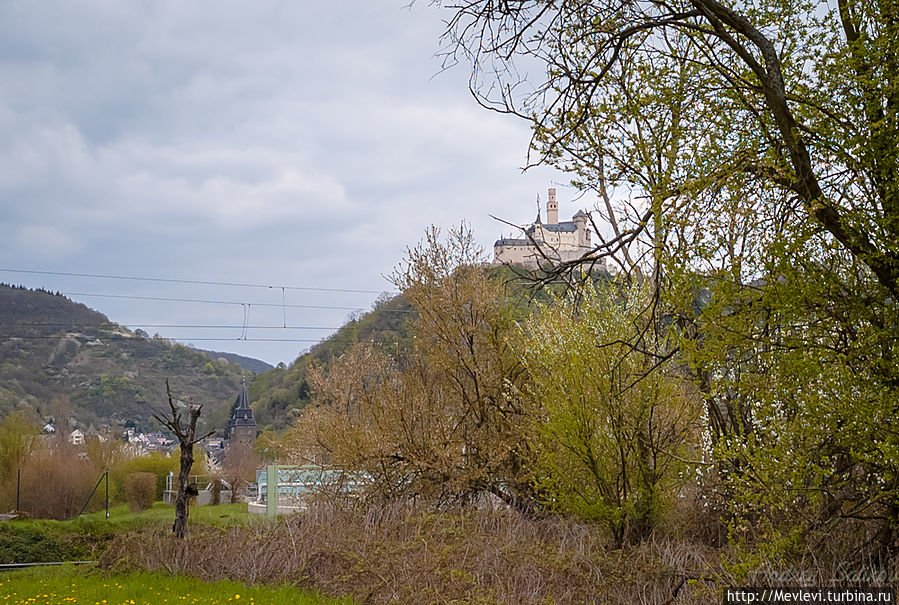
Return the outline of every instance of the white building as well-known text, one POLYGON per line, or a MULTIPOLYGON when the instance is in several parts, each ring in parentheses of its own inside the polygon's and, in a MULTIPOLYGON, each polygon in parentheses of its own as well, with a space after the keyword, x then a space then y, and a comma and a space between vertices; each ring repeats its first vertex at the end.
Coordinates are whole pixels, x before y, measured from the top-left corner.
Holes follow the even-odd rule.
POLYGON ((68 440, 71 445, 78 446, 85 444, 85 437, 82 431, 75 429, 68 435, 68 440))
POLYGON ((571 221, 558 222, 558 205, 555 189, 551 187, 548 191, 547 212, 547 219, 545 223, 541 220, 539 209, 535 222, 523 228, 523 238, 501 238, 494 243, 494 263, 498 265, 503 264, 517 264, 532 268, 548 264, 578 259, 592 248, 589 216, 582 209, 574 214, 571 221))

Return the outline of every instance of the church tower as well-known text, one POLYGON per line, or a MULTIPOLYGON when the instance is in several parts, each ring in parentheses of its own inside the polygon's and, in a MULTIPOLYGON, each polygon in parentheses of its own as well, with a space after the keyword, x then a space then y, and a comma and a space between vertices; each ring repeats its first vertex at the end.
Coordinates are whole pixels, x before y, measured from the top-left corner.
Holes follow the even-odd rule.
POLYGON ((237 404, 232 412, 228 427, 228 438, 233 443, 240 443, 252 445, 256 437, 257 425, 252 410, 249 405, 247 388, 245 379, 242 379, 242 388, 237 400, 237 404))

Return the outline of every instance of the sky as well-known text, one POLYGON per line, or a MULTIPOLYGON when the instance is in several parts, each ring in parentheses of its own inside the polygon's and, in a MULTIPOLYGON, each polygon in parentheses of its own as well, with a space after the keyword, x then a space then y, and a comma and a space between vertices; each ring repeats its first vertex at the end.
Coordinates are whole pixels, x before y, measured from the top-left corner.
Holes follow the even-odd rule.
POLYGON ((489 254, 494 240, 511 231, 490 214, 521 224, 534 219, 537 194, 545 201, 547 187, 559 187, 560 219, 574 214, 581 204, 563 175, 543 166, 523 173, 529 137, 526 123, 480 108, 467 92, 468 66, 442 70, 438 53, 445 12, 422 0, 409 7, 408 0, 232 1, 7 0, 0 9, 0 281, 63 292, 127 326, 200 347, 288 363, 392 288, 386 277, 432 224, 445 229, 467 220, 489 254))

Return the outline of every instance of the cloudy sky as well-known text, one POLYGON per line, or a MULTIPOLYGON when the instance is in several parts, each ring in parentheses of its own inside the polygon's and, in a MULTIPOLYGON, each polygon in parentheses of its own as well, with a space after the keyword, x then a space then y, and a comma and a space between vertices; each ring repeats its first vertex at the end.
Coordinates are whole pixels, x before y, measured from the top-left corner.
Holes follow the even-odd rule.
MULTIPOLYGON (((467 219, 486 248, 507 228, 489 218, 491 213, 519 223, 533 219, 536 195, 566 179, 547 168, 522 173, 528 138, 526 125, 480 108, 468 95, 466 65, 441 73, 439 36, 445 14, 422 0, 409 9, 406 0, 230 1, 11 0, 0 4, 0 281, 62 291, 126 325, 203 347, 289 363, 304 349, 343 323, 354 308, 366 308, 390 285, 384 278, 432 223, 445 228, 467 219), (74 273, 277 286, 262 288, 66 276, 22 271, 74 273)), ((560 215, 575 213, 574 192, 560 190, 560 215)))

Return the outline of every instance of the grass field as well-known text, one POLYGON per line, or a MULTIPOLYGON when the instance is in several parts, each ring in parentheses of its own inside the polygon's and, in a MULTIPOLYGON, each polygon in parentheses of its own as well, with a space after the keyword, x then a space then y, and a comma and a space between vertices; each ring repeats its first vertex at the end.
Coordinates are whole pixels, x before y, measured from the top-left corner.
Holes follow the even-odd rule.
MULTIPOLYGON (((110 509, 110 517, 106 519, 104 511, 82 516, 76 520, 62 521, 34 519, 18 519, 0 524, 0 563, 48 562, 96 559, 105 544, 118 533, 149 528, 170 528, 174 519, 174 510, 172 506, 158 502, 148 510, 132 513, 125 504, 110 509)), ((264 516, 247 514, 247 504, 226 504, 217 506, 191 507, 189 526, 208 526, 227 527, 265 522, 264 516)))
MULTIPOLYGON (((105 519, 105 510, 83 515, 77 519, 69 521, 29 521, 33 523, 57 524, 61 527, 74 530, 99 524, 114 530, 125 528, 130 529, 143 526, 171 524, 174 520, 174 507, 157 501, 151 508, 143 511, 131 512, 126 504, 110 507, 110 517, 105 519)), ((211 506, 190 506, 189 517, 190 522, 221 526, 221 525, 242 524, 265 517, 261 515, 248 515, 246 503, 211 506)))
POLYGON ((37 568, 0 573, 0 605, 57 605, 85 603, 91 605, 122 605, 219 604, 231 603, 265 605, 350 605, 350 600, 335 600, 316 596, 289 586, 279 587, 248 586, 234 582, 224 581, 209 583, 181 576, 172 576, 159 573, 138 573, 122 575, 107 575, 87 567, 62 566, 49 568, 37 568))

